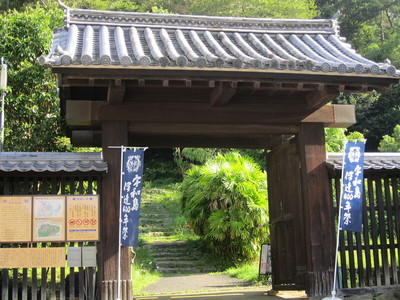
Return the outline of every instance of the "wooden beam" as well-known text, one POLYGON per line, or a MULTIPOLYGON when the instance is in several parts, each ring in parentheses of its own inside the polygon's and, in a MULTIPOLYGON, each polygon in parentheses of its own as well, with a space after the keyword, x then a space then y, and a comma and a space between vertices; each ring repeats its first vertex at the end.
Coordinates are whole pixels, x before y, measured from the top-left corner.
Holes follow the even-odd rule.
MULTIPOLYGON (((128 143, 126 144, 147 147, 165 148, 178 147, 194 147, 211 148, 215 147, 220 148, 231 148, 266 149, 270 149, 283 141, 289 137, 288 135, 276 135, 254 136, 243 135, 237 136, 221 136, 189 135, 155 134, 136 134, 130 133, 128 143)), ((87 147, 91 146, 102 147, 102 135, 100 130, 73 130, 71 136, 71 142, 74 146, 87 147)))
POLYGON ((306 97, 307 103, 307 108, 313 109, 316 108, 320 107, 336 98, 339 94, 340 93, 336 90, 330 89, 323 89, 325 90, 312 92, 306 97))
POLYGON ((235 94, 237 90, 237 83, 236 81, 236 87, 232 87, 235 86, 234 83, 230 84, 227 82, 219 82, 218 86, 212 91, 210 98, 211 106, 214 107, 221 107, 227 105, 232 98, 235 94))
POLYGON ((292 103, 289 107, 285 108, 281 105, 269 104, 260 105, 258 104, 232 103, 228 106, 222 107, 212 107, 204 103, 169 103, 159 102, 155 103, 137 102, 124 103, 123 105, 109 105, 105 102, 97 101, 99 102, 92 101, 92 121, 95 123, 104 120, 113 121, 122 120, 141 123, 148 122, 156 122, 160 120, 164 123, 186 123, 190 124, 213 123, 239 124, 248 123, 259 123, 264 124, 283 123, 285 124, 299 122, 311 113, 310 110, 305 110, 303 103, 292 103))
POLYGON ((122 104, 124 100, 126 87, 125 89, 125 81, 122 81, 117 79, 115 80, 110 80, 109 86, 108 90, 107 101, 109 104, 114 105, 122 104))
POLYGON ((130 123, 128 132, 135 134, 150 134, 163 135, 167 134, 182 135, 196 135, 219 136, 265 136, 275 134, 281 135, 294 134, 299 132, 299 127, 295 125, 291 124, 268 125, 258 124, 203 124, 171 123, 167 125, 164 123, 130 123))
POLYGON ((68 126, 90 126, 92 123, 92 102, 88 101, 70 100, 72 101, 66 101, 66 109, 65 118, 68 126))
POLYGON ((335 232, 332 205, 329 192, 329 180, 325 162, 326 158, 324 131, 323 124, 302 124, 298 138, 298 147, 300 153, 303 217, 304 215, 305 233, 305 242, 307 257, 307 279, 306 292, 309 297, 322 296, 329 295, 332 290, 334 261, 335 232))
MULTIPOLYGON (((102 129, 102 146, 104 159, 108 165, 108 172, 104 175, 102 183, 103 189, 102 188, 101 211, 102 220, 101 225, 101 240, 99 252, 99 270, 100 282, 102 282, 104 288, 107 281, 116 281, 118 278, 118 266, 119 232, 120 190, 120 156, 121 150, 108 147, 115 146, 128 145, 128 139, 127 126, 126 122, 104 122, 102 129)), ((121 247, 121 279, 131 282, 131 264, 130 249, 127 247, 121 247)))
POLYGON ((338 128, 346 128, 356 123, 355 109, 355 105, 331 105, 327 104, 305 118, 300 122, 305 123, 323 123, 325 127, 338 128))

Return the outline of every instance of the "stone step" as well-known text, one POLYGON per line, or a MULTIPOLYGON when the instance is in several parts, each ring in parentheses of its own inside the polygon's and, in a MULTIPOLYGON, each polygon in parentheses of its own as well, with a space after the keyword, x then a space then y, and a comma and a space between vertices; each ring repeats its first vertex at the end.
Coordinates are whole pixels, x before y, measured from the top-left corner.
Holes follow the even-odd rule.
POLYGON ((158 227, 153 226, 149 227, 139 227, 139 232, 144 233, 142 234, 146 233, 150 234, 151 233, 170 233, 170 235, 173 234, 173 230, 172 232, 171 228, 165 227, 158 227))
POLYGON ((182 268, 171 268, 167 267, 168 268, 166 268, 161 267, 156 269, 161 273, 168 274, 174 273, 189 274, 203 273, 207 273, 214 272, 215 270, 215 268, 211 267, 202 267, 182 268))
POLYGON ((141 215, 140 219, 154 218, 161 219, 167 219, 172 217, 171 214, 162 214, 152 213, 148 214, 142 213, 142 211, 141 210, 141 215))
POLYGON ((163 260, 161 261, 157 261, 156 264, 159 267, 165 267, 174 268, 192 267, 202 265, 196 260, 181 260, 173 261, 163 260))
POLYGON ((163 252, 155 253, 154 252, 150 255, 156 260, 185 260, 189 258, 194 259, 199 259, 202 257, 202 253, 198 252, 199 253, 190 253, 192 254, 185 253, 176 252, 178 253, 167 252, 163 252))
POLYGON ((195 246, 193 244, 181 241, 177 241, 173 242, 167 242, 153 243, 146 245, 149 247, 154 248, 152 249, 159 248, 194 248, 195 246))
POLYGON ((145 229, 139 229, 140 236, 156 237, 165 236, 169 236, 174 235, 174 232, 165 230, 166 231, 149 231, 145 229))
POLYGON ((153 256, 153 259, 157 262, 161 262, 172 261, 176 262, 177 261, 194 261, 199 262, 201 259, 201 255, 195 256, 190 256, 184 255, 186 256, 153 256))
POLYGON ((140 218, 139 223, 142 224, 149 224, 153 225, 162 226, 171 225, 172 223, 172 218, 140 218))

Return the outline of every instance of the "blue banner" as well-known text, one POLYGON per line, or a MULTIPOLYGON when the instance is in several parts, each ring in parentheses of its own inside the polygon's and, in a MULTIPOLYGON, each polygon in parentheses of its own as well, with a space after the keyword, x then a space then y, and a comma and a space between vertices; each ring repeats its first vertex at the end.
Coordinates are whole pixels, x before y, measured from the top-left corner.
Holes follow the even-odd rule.
POLYGON ((362 210, 363 188, 363 174, 364 156, 365 142, 348 142, 346 146, 343 164, 342 183, 340 229, 349 231, 360 232, 362 231, 362 210))
POLYGON ((121 192, 121 246, 131 246, 136 247, 138 246, 139 224, 140 209, 142 186, 143 167, 144 149, 138 149, 130 150, 125 148, 123 151, 123 156, 121 192))

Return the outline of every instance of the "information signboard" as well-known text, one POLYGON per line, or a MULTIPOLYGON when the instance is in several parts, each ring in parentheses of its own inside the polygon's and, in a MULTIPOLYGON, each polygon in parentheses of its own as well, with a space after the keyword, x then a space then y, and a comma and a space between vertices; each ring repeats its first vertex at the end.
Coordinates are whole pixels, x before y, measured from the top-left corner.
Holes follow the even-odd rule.
POLYGON ((32 221, 31 223, 32 215, 32 196, 0 196, 0 242, 6 243, 21 242, 31 242, 32 238, 32 221))
POLYGON ((53 241, 65 241, 65 196, 33 196, 33 241, 37 242, 40 241, 44 242, 53 241))
POLYGON ((50 248, 0 248, 0 269, 15 268, 36 268, 59 267, 65 267, 65 247, 54 247, 50 248))
POLYGON ((73 196, 67 196, 67 241, 99 241, 99 197, 96 195, 75 195, 73 196))

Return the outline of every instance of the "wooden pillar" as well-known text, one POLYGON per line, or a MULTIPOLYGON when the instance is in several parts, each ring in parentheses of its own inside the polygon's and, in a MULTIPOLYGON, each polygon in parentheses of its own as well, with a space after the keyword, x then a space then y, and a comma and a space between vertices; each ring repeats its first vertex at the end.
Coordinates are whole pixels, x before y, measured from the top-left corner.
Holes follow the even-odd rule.
POLYGON ((319 123, 302 124, 298 138, 299 146, 301 169, 301 177, 304 215, 305 227, 305 236, 307 259, 307 270, 306 291, 309 296, 323 296, 330 295, 333 283, 335 236, 332 205, 329 194, 329 185, 328 176, 325 164, 326 156, 324 129, 323 124, 319 123))
MULTIPOLYGON (((120 183, 120 159, 121 149, 109 148, 109 146, 127 146, 128 138, 127 122, 111 121, 102 123, 102 142, 104 159, 108 164, 108 170, 103 179, 102 190, 101 213, 101 237, 99 253, 99 280, 101 283, 101 299, 117 299, 116 288, 116 284, 118 277, 118 258, 119 236, 120 183)), ((127 247, 122 247, 121 258, 121 278, 126 286, 131 286, 131 268, 130 249, 127 247)), ((128 299, 127 297, 122 299, 128 299)))

